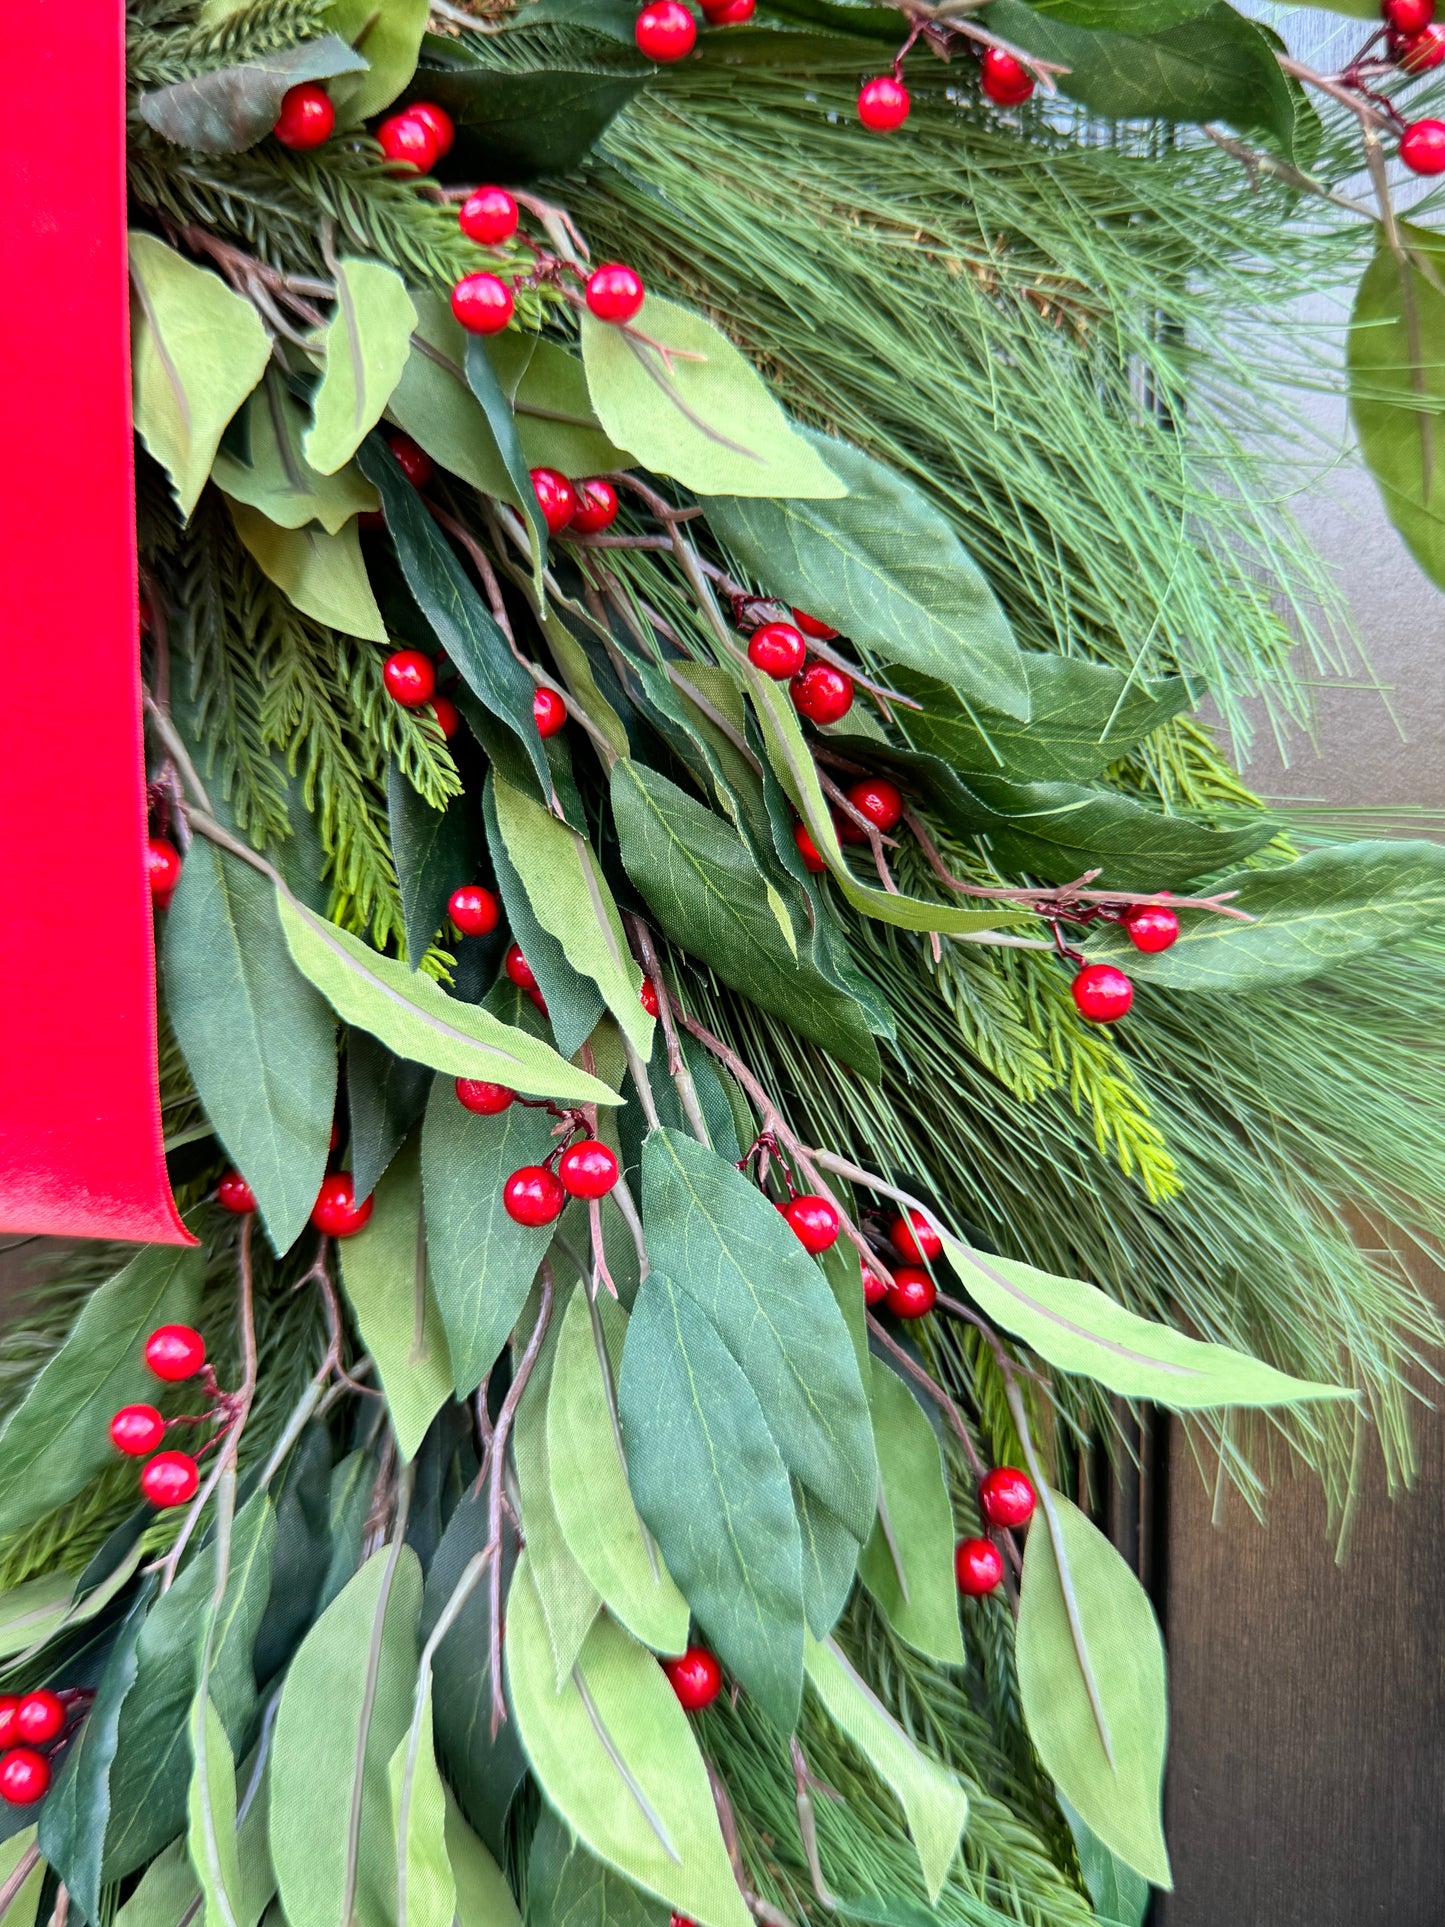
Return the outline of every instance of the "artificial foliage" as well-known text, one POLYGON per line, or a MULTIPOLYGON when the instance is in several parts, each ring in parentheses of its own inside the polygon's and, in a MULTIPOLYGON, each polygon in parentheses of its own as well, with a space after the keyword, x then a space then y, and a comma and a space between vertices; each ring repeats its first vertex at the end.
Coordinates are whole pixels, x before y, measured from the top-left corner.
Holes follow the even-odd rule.
POLYGON ((128 0, 132 320, 141 606, 166 1152, 194 1247, 50 1251, 0 1338, 0 1914, 105 1927, 550 1927, 943 1922, 1135 1927, 1170 1871, 1159 1802, 1168 1728, 1164 1649, 1143 1585, 1090 1515, 1144 1405, 1181 1414, 1204 1472, 1260 1509, 1291 1460, 1320 1478, 1342 1536, 1368 1455, 1409 1484, 1413 1404, 1441 1333, 1409 1270, 1445 1211, 1439 1087, 1445 851, 1267 809, 1247 786, 1250 734, 1306 722, 1308 670, 1349 646, 1333 584, 1281 506, 1299 384, 1349 379, 1360 444, 1412 554, 1445 584, 1434 433, 1445 308, 1427 202, 1396 211, 1399 179, 1445 171, 1428 78, 1445 53, 1428 0, 1390 0, 1341 72, 1322 76, 1218 0, 993 0, 983 6, 807 0, 632 0, 128 0), (1289 317, 1353 273, 1360 288, 1345 372, 1289 317))

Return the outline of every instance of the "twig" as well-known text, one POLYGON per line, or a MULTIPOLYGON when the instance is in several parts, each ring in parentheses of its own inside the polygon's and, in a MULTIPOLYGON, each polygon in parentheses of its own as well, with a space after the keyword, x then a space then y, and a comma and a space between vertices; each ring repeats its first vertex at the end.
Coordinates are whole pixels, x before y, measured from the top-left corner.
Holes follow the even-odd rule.
POLYGON ((640 916, 628 914, 627 921, 641 954, 642 966, 652 983, 658 1004, 658 1013, 665 1037, 669 1073, 677 1090, 680 1104, 694 1134, 703 1145, 710 1149, 712 1145, 692 1075, 678 1038, 670 992, 664 980, 650 929, 640 916))
POLYGON ((528 1382, 545 1338, 554 1300, 554 1281, 550 1261, 544 1257, 540 1266, 541 1292, 538 1317, 499 1412, 489 1450, 490 1468, 488 1523, 489 1544, 498 1550, 489 1570, 490 1600, 491 1737, 494 1741, 506 1716, 502 1672, 501 1623, 501 1561, 503 1474, 508 1440, 515 1412, 528 1382))

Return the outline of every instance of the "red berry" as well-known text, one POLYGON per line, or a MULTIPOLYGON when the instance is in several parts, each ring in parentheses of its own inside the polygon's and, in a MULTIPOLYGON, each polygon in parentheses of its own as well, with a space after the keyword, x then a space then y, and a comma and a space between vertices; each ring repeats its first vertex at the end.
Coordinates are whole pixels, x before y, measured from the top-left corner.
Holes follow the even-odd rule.
POLYGON ((1135 948, 1144 953, 1157 953, 1169 948, 1178 939, 1180 928, 1178 915, 1165 905, 1135 905, 1127 912, 1124 919, 1125 929, 1135 948))
MULTIPOLYGON (((585 299, 590 312, 600 320, 615 323, 628 323, 638 314, 644 303, 645 289, 640 275, 631 267, 621 263, 606 263, 593 270, 585 284, 585 299)), ((694 37, 696 30, 680 0, 658 0, 659 9, 674 10, 685 18, 694 37)), ((645 9, 640 21, 651 9, 645 9)))
POLYGON ((910 112, 911 102, 907 89, 901 81, 889 74, 869 79, 861 88, 857 102, 859 120, 866 129, 877 132, 892 132, 902 125, 910 112))
POLYGON ((1425 176, 1433 176, 1445 172, 1445 121, 1437 119, 1424 119, 1408 126, 1400 139, 1398 150, 1400 159, 1414 173, 1425 176))
POLYGON ((933 1309, 937 1293, 935 1284, 929 1273, 916 1266, 906 1265, 895 1268, 892 1282, 887 1291, 887 1307, 897 1317, 910 1320, 924 1316, 933 1309))
POLYGON ((475 1114, 487 1116, 497 1115, 509 1108, 518 1094, 509 1087, 485 1080, 458 1078, 455 1084, 457 1098, 464 1108, 475 1114))
POLYGON ((791 691, 795 709, 821 727, 836 722, 851 708, 854 694, 853 680, 847 673, 826 662, 814 661, 792 679, 791 691))
POLYGON ((569 479, 555 468, 537 467, 529 471, 534 494, 549 533, 556 534, 572 521, 578 505, 577 493, 569 479))
POLYGON ((799 821, 794 828, 794 839, 807 871, 815 874, 823 872, 826 868, 826 861, 819 851, 806 825, 799 821))
POLYGON ((452 921, 464 936, 474 937, 489 934, 500 921, 500 906, 494 894, 483 886, 476 884, 461 886, 451 894, 448 904, 448 911, 452 921))
POLYGON ((907 1213, 896 1216, 889 1226, 889 1238, 894 1247, 905 1259, 914 1264, 934 1261, 942 1254, 943 1243, 928 1214, 920 1208, 912 1207, 907 1213))
POLYGON ((292 87, 283 95, 280 112, 272 131, 282 144, 293 150, 312 149, 324 143, 335 129, 335 108, 324 88, 308 81, 292 87))
POLYGON ((179 1451, 167 1451, 158 1454, 147 1463, 140 1474, 140 1488, 145 1497, 155 1506, 163 1508, 185 1503, 195 1495, 199 1485, 199 1470, 196 1460, 189 1454, 179 1451))
POLYGON ((1434 0, 1383 0, 1381 11, 1386 24, 1393 32, 1403 35, 1411 35, 1419 33, 1434 20, 1434 0))
POLYGON ((451 149, 455 140, 455 126, 451 116, 440 106, 431 102, 420 101, 411 103, 405 111, 412 118, 420 121, 431 130, 435 141, 437 158, 444 157, 451 149))
POLYGON ((863 1286, 866 1306, 871 1307, 881 1302, 886 1298, 888 1287, 887 1280, 879 1273, 871 1269, 865 1269, 863 1273, 863 1286))
POLYGON ((670 1917, 669 1927, 697 1927, 697 1923, 687 1916, 682 1915, 674 1911, 670 1917))
POLYGON ((577 1142, 565 1151, 559 1161, 558 1173, 563 1187, 570 1196, 592 1200, 606 1195, 616 1184, 619 1173, 618 1161, 611 1149, 601 1141, 589 1139, 577 1142))
POLYGON ((18 1695, 2 1695, 0 1699, 0 1748, 5 1748, 14 1744, 16 1736, 16 1714, 20 1703, 18 1695))
POLYGON ((1394 44, 1394 52, 1401 68, 1409 74, 1416 75, 1432 70, 1445 60, 1445 27, 1430 25, 1417 34, 1403 38, 1394 44))
POLYGON ((839 1214, 833 1204, 821 1196, 805 1194, 793 1198, 778 1208, 808 1253, 817 1254, 828 1249, 836 1242, 840 1228, 839 1214))
POLYGON ((458 216, 461 229, 468 238, 481 245, 498 246, 511 238, 518 226, 518 206, 512 195, 499 186, 480 186, 462 204, 458 216))
POLYGON ((566 724, 568 711, 564 699, 553 689, 540 685, 534 694, 533 705, 533 715, 539 735, 545 739, 557 734, 566 724))
MULTIPOLYGON (((164 1437, 165 1423, 161 1413, 150 1404, 135 1404, 120 1408, 110 1421, 110 1436, 115 1447, 127 1456, 144 1457, 157 1449, 164 1437)), ((4 1744, 3 1736, 0 1736, 0 1744, 4 1744)))
MULTIPOLYGON (((635 41, 640 51, 648 58, 658 62, 669 62, 682 59, 693 49, 697 36, 697 27, 692 15, 680 0, 651 0, 638 15, 635 26, 635 41)), ((631 317, 602 316, 606 319, 626 319, 631 317)))
POLYGON ((391 450, 408 481, 416 488, 423 488, 431 478, 434 471, 434 465, 430 456, 410 437, 398 432, 388 437, 391 450))
POLYGON ((374 1200, 370 1196, 357 1203, 351 1173, 338 1171, 324 1178, 310 1216, 310 1223, 323 1234, 339 1237, 354 1235, 364 1227, 372 1215, 374 1200))
POLYGON ((955 1572, 958 1589, 967 1596, 974 1597, 986 1595, 997 1588, 1003 1577, 1003 1560, 996 1547, 987 1539, 975 1538, 959 1542, 955 1555, 955 1572))
POLYGON ((1026 66, 1013 55, 999 48, 989 47, 984 50, 981 71, 981 88, 986 97, 998 105, 1013 106, 1027 101, 1035 90, 1035 79, 1026 66))
POLYGON ((483 271, 467 275, 453 287, 450 299, 453 316, 466 331, 484 336, 502 332, 511 321, 514 308, 514 297, 511 288, 495 274, 483 271))
POLYGON ((752 18, 756 10, 756 0, 724 0, 722 5, 710 5, 704 0, 703 11, 708 24, 715 27, 725 27, 745 23, 752 18))
POLYGON ((1100 963, 1086 966, 1073 979, 1071 989, 1073 1000, 1080 1014, 1089 1021, 1102 1024, 1116 1021, 1125 1015, 1133 1000, 1133 984, 1126 974, 1112 965, 1100 963))
POLYGON ((55 1693, 47 1689, 39 1689, 22 1695, 15 1717, 15 1727, 21 1739, 34 1745, 42 1745, 56 1738, 63 1732, 66 1722, 66 1711, 64 1703, 55 1693))
POLYGON ((515 1223, 534 1228, 554 1223, 566 1204, 566 1193, 558 1177, 543 1165, 532 1165, 518 1168, 506 1180, 503 1191, 503 1202, 506 1213, 515 1223))
POLYGON ((232 1169, 220 1179, 217 1189, 217 1201, 224 1209, 237 1215, 247 1215, 257 1210, 257 1202, 253 1190, 239 1171, 232 1169))
POLYGON ((388 161, 409 163, 419 172, 425 173, 431 169, 439 155, 439 147, 435 133, 427 121, 407 110, 384 120, 377 132, 377 138, 388 161))
POLYGON ((845 793, 855 809, 880 831, 887 832, 896 826, 903 816, 904 799, 895 785, 885 779, 873 777, 861 780, 850 787, 845 793))
POLYGON ((641 1006, 648 1015, 654 1018, 658 1017, 660 1007, 656 987, 650 977, 644 977, 640 988, 639 999, 641 1006))
POLYGON ((431 659, 420 650, 406 649, 392 653, 383 664, 383 681, 388 692, 399 705, 408 709, 415 709, 429 702, 434 694, 436 681, 435 669, 431 659))
POLYGON ((619 502, 616 490, 604 477, 586 478, 574 485, 577 505, 569 524, 574 533, 592 534, 604 531, 615 521, 619 511, 619 502))
POLYGON ((0 1799, 11 1805, 22 1806, 34 1804, 48 1792, 51 1781, 50 1762, 41 1754, 28 1747, 17 1747, 0 1758, 0 1799))
POLYGON ((722 1675, 719 1662, 708 1649, 690 1646, 681 1657, 662 1660, 663 1669, 681 1705, 688 1711, 700 1711, 713 1702, 721 1689, 722 1675))
POLYGON ((544 1018, 548 1017, 548 1007, 542 992, 539 988, 533 987, 525 993, 534 1006, 544 1018))
POLYGON ((833 641, 839 637, 840 632, 816 617, 794 606, 791 611, 794 621, 804 635, 814 640, 833 641))
POLYGON ((157 906, 163 909, 167 907, 180 876, 183 861, 176 847, 165 838, 153 837, 148 839, 146 849, 146 873, 152 899, 157 906))
POLYGON ((513 941, 505 954, 503 967, 505 975, 517 987, 527 991, 537 990, 537 979, 518 945, 513 941))
POLYGON ((747 654, 753 665, 771 678, 777 680, 789 679, 802 669, 806 656, 806 644, 800 630, 789 623, 773 622, 758 628, 748 641, 747 654))
POLYGON ((1023 1471, 1012 1467, 999 1467, 989 1472, 980 1483, 979 1494, 980 1506, 985 1520, 993 1527, 1016 1528, 1027 1524, 1035 1509, 1036 1495, 1031 1481, 1023 1471))
POLYGON ((154 1375, 166 1382, 182 1382, 202 1370, 206 1357, 205 1343, 200 1333, 192 1328, 178 1324, 170 1324, 152 1330, 145 1343, 144 1361, 154 1375))
POLYGON ((445 740, 452 740, 460 726, 461 720, 460 714, 455 704, 448 698, 442 695, 434 695, 431 701, 431 706, 434 718, 445 740))

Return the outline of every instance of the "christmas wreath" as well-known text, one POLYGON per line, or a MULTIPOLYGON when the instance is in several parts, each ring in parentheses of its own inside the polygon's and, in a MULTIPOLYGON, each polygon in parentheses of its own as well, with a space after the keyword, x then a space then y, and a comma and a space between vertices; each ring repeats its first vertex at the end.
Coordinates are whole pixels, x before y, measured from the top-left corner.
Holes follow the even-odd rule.
POLYGON ((1342 1528, 1368 1452, 1409 1482, 1411 1371, 1440 1335, 1405 1261, 1441 1230, 1445 849, 1264 808, 1221 747, 1306 718, 1298 656, 1337 648, 1336 592, 1280 507, 1288 375, 1319 377, 1296 297, 1361 274, 1348 371, 1360 444, 1420 565, 1445 584, 1433 423, 1441 406, 1442 244, 1391 181, 1445 171, 1445 125, 1414 103, 1445 51, 1429 0, 1390 0, 1347 65, 1323 75, 1222 0, 702 0, 527 0, 127 0, 129 243, 140 601, 165 1153, 190 1246, 78 1242, 48 1256, 0 1340, 0 1907, 9 1927, 485 1927, 1014 1923, 1136 1923, 1170 1869, 1159 1817, 1166 1730, 1165 1653, 1141 1580, 1089 1516, 1144 1404, 1182 1414, 1202 1464, 1258 1506, 1285 1455, 1314 1468, 1342 1528))

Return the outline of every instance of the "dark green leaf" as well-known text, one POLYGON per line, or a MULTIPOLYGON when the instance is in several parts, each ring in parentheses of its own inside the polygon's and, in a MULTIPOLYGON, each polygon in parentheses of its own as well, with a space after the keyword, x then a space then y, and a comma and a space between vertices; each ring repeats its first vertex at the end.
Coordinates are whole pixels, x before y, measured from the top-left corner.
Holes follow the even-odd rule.
POLYGON ((370 1514, 379 1466, 371 1451, 359 1450, 351 1453, 333 1468, 328 1495, 328 1526, 330 1554, 317 1605, 318 1612, 324 1612, 346 1585, 360 1566, 367 1519, 370 1514))
POLYGON ((826 1638, 839 1618, 851 1592, 861 1549, 858 1541, 828 1508, 794 1478, 792 1484, 802 1543, 804 1608, 809 1629, 816 1638, 826 1638))
POLYGON ((285 1665, 317 1610, 331 1552, 328 1498, 331 1480, 331 1448, 325 1424, 315 1420, 304 1432, 270 1489, 276 1520, 271 1593, 254 1644, 253 1667, 256 1680, 263 1686, 285 1665))
POLYGON ((349 1032, 347 1043, 347 1086, 350 1126, 350 1164, 357 1197, 366 1197, 424 1111, 434 1075, 429 1067, 395 1055, 363 1029, 349 1032))
POLYGON ((635 47, 635 14, 626 0, 530 0, 497 23, 505 30, 525 31, 541 25, 564 25, 580 27, 635 47))
POLYGON ((784 1734, 796 1725, 801 1693, 804 1631, 801 1542, 789 1479, 761 1406, 747 1379, 692 1297, 655 1266, 638 1292, 628 1330, 618 1391, 632 1495, 712 1648, 784 1734))
POLYGON ((544 1808, 532 1840, 527 1869, 527 1927, 667 1927, 668 1908, 639 1890, 603 1862, 594 1857, 550 1808, 544 1808))
POLYGON ((1059 1803, 1073 1835, 1084 1883, 1102 1927, 1142 1927, 1150 1898, 1149 1883, 1112 1852, 1087 1825, 1067 1800, 1060 1796, 1059 1803))
POLYGON ((465 361, 466 379, 486 418, 504 466, 522 507, 531 532, 533 548, 533 577, 539 603, 543 598, 542 578, 548 547, 548 528, 530 480, 530 466, 521 447, 515 415, 481 336, 473 336, 468 340, 465 361))
POLYGON ((500 178, 514 182, 569 173, 581 164, 602 132, 645 82, 652 69, 593 68, 579 63, 527 71, 488 66, 428 67, 418 83, 419 90, 453 116, 458 130, 451 166, 466 178, 500 178))
POLYGON ((436 810, 419 794, 393 758, 388 767, 387 786, 390 839, 405 917, 407 962, 417 969, 446 917, 449 897, 457 887, 473 881, 478 840, 473 829, 472 806, 465 797, 454 798, 445 810, 436 810))
POLYGON ((220 68, 140 95, 135 106, 145 123, 172 143, 207 154, 235 153, 251 146, 270 133, 278 117, 285 93, 294 85, 367 70, 367 61, 334 32, 317 39, 279 50, 246 64, 220 68))

